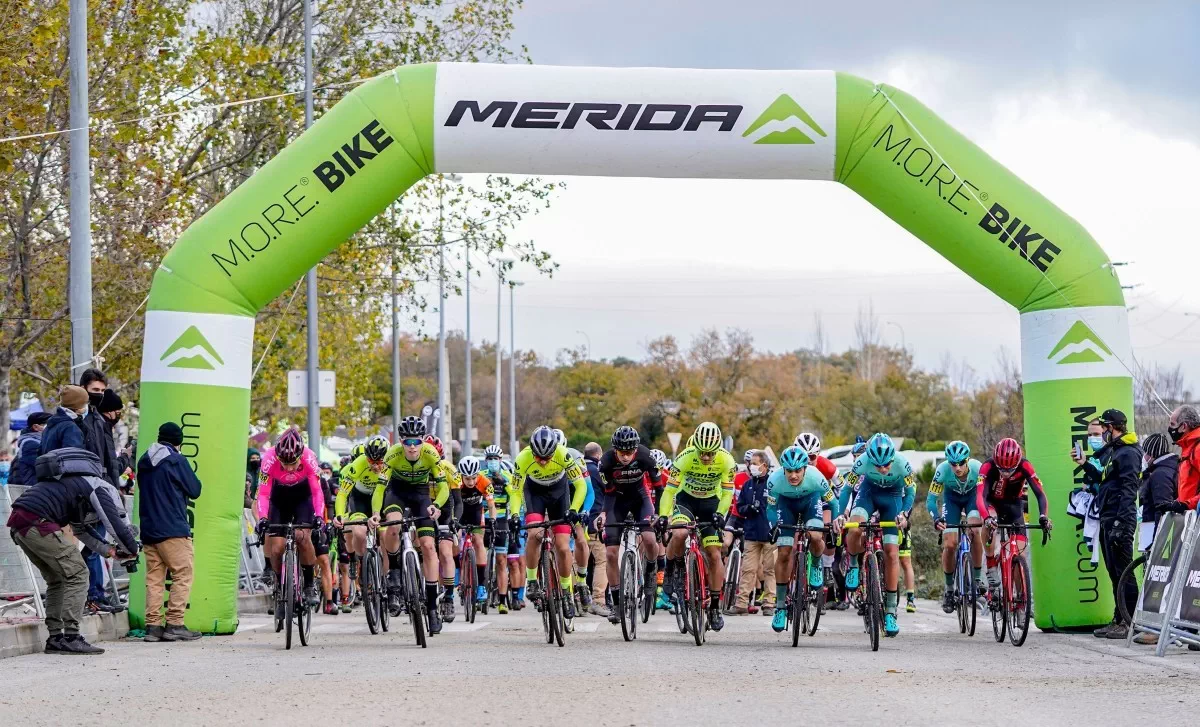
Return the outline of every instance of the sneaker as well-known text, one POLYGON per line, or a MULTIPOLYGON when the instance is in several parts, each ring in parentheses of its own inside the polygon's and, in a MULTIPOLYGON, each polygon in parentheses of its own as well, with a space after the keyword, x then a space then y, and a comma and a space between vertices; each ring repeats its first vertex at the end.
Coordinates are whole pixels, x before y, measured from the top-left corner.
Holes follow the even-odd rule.
POLYGON ((763 606, 761 610, 763 616, 768 616, 766 617, 774 616, 777 611, 774 606, 763 606))
POLYGON ((777 633, 781 633, 787 628, 787 615, 785 611, 781 609, 776 612, 771 622, 771 628, 777 633))
POLYGON ((352 609, 351 603, 345 601, 340 604, 339 609, 340 613, 350 613, 352 609))
MULTIPOLYGON (((436 609, 429 611, 428 631, 430 635, 434 635, 439 634, 442 630, 442 621, 436 609)), ((419 615, 413 615, 413 618, 419 618, 419 615)))
POLYGON ((1133 640, 1134 643, 1141 645, 1157 645, 1158 641, 1158 635, 1150 632, 1144 632, 1137 635, 1133 640))
POLYGON ((949 614, 954 612, 955 606, 954 593, 948 588, 944 593, 942 598, 941 607, 944 613, 949 614))
POLYGON ((1093 631, 1093 635, 1097 638, 1107 638, 1110 632, 1120 624, 1114 621, 1093 631))
POLYGON ((570 598, 566 598, 563 603, 564 619, 571 620, 575 618, 577 611, 575 607, 574 599, 570 598))
POLYGON ((497 614, 506 614, 510 611, 506 601, 502 600, 497 604, 497 614))
POLYGON ((918 610, 913 596, 909 595, 906 602, 906 612, 910 613, 914 613, 918 610))
POLYGON ((714 607, 710 607, 708 615, 709 624, 712 630, 717 632, 721 631, 724 625, 724 621, 719 608, 714 607))
POLYGON ((845 585, 848 590, 858 589, 859 583, 859 567, 855 566, 848 569, 845 578, 845 585))
POLYGON ((749 613, 747 606, 736 606, 732 611, 732 615, 745 615, 749 613))
MULTIPOLYGON (((97 655, 105 653, 105 649, 93 645, 86 641, 82 635, 78 634, 71 635, 63 635, 57 643, 57 649, 52 651, 48 651, 48 653, 54 653, 88 655, 97 655)), ((47 648, 49 650, 50 645, 48 641, 47 648)))
POLYGON ((45 644, 44 653, 50 654, 55 653, 66 653, 62 647, 63 634, 56 634, 48 637, 45 644))
POLYGON ((835 603, 832 607, 834 610, 843 611, 850 609, 850 603, 846 600, 835 603))
POLYGON ((533 603, 541 611, 542 591, 542 585, 539 581, 535 580, 528 583, 526 587, 526 595, 531 603, 533 603))
POLYGON ((671 604, 662 587, 657 588, 656 606, 655 604, 656 610, 665 610, 669 608, 671 604))
POLYGON ((182 624, 180 625, 167 625, 163 632, 162 640, 171 642, 176 641, 191 641, 201 638, 201 632, 189 630, 182 624))
POLYGON ((811 588, 821 588, 825 585, 823 569, 817 561, 808 565, 808 581, 811 588))
POLYGON ((608 618, 613 623, 619 623, 619 614, 614 610, 607 607, 593 599, 592 603, 588 608, 588 613, 604 618, 608 618), (617 620, 612 620, 615 616, 617 620))
POLYGON ((587 586, 583 583, 575 584, 575 595, 578 600, 580 605, 584 608, 590 606, 592 601, 590 592, 587 586))
POLYGON ((1124 640, 1128 638, 1129 632, 1129 628, 1127 624, 1120 623, 1114 624, 1113 628, 1106 634, 1105 638, 1113 640, 1124 640))
POLYGON ((899 633, 899 628, 896 615, 891 613, 886 613, 884 619, 884 635, 889 638, 897 636, 899 633))
POLYGON ((442 620, 447 623, 453 622, 455 617, 455 611, 452 591, 448 591, 446 597, 442 600, 441 609, 442 620))
POLYGON ((488 595, 487 587, 481 585, 476 587, 475 599, 477 603, 483 603, 487 601, 488 595))
POLYGON ((332 601, 326 601, 323 611, 325 615, 338 615, 340 611, 337 605, 332 601))
POLYGON ((163 641, 164 628, 160 625, 151 625, 146 627, 146 633, 143 639, 146 642, 158 642, 163 641))
POLYGON ((314 583, 304 588, 304 595, 305 601, 309 607, 315 607, 320 605, 320 597, 315 583, 314 583))

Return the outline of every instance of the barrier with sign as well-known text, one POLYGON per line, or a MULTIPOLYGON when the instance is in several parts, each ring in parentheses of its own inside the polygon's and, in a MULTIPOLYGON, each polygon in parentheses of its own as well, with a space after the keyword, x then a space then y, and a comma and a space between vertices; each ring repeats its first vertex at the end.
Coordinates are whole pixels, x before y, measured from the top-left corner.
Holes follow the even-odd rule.
POLYGON ((1127 640, 1128 647, 1137 633, 1147 632, 1159 635, 1156 655, 1163 656, 1168 645, 1176 640, 1200 645, 1200 638, 1196 635, 1200 627, 1200 548, 1196 547, 1200 532, 1195 511, 1190 511, 1185 514, 1164 514, 1159 521, 1156 534, 1147 558, 1144 581, 1127 640))

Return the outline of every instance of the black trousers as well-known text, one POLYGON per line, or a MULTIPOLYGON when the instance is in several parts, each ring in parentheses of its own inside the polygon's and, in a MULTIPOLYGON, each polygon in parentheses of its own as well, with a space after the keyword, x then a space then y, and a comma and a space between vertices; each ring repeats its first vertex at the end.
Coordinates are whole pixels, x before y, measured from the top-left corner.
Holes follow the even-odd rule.
POLYGON ((1106 569, 1112 585, 1114 602, 1114 622, 1122 621, 1119 605, 1123 599, 1129 613, 1134 614, 1138 595, 1136 582, 1130 581, 1126 586, 1123 593, 1119 592, 1119 578, 1132 561, 1134 532, 1136 518, 1132 515, 1128 517, 1110 518, 1102 517, 1100 523, 1100 546, 1106 569))

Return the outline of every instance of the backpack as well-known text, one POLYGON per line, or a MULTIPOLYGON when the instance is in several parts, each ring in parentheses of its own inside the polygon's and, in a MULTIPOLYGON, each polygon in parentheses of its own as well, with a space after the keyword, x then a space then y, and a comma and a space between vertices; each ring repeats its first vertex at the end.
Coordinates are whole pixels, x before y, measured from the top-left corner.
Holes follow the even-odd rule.
POLYGON ((52 451, 37 458, 35 462, 35 474, 37 481, 58 480, 67 475, 77 475, 92 476, 104 479, 104 473, 100 459, 96 454, 81 448, 68 447, 52 451))

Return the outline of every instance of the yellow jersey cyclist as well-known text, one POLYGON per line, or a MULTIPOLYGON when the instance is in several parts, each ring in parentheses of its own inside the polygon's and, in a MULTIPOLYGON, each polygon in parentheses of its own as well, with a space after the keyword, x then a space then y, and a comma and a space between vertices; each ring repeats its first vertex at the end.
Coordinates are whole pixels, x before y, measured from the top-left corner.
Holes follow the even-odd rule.
MULTIPOLYGON (((737 464, 731 454, 722 447, 722 434, 716 423, 704 422, 697 427, 689 442, 689 446, 679 454, 669 469, 668 481, 659 505, 659 525, 664 528, 669 517, 671 525, 694 522, 698 525, 702 545, 708 559, 709 623, 716 632, 724 626, 719 606, 721 589, 725 577, 721 549, 722 543, 720 534, 732 502, 737 464)), ((681 594, 685 537, 672 537, 667 545, 666 583, 668 596, 673 598, 681 594)))
MULTIPOLYGON (((907 514, 912 508, 916 487, 911 465, 903 456, 897 453, 890 437, 882 433, 877 433, 868 440, 866 450, 855 462, 852 468, 844 477, 846 484, 858 489, 850 515, 850 521, 862 523, 877 513, 880 521, 896 523, 883 528, 885 610, 884 621, 885 637, 895 637, 899 632, 897 616, 899 571, 899 530, 907 526, 907 514)), ((844 537, 847 552, 856 557, 865 551, 865 530, 854 529, 847 532, 844 537)), ((846 575, 846 587, 851 591, 859 586, 859 568, 854 560, 846 575)))
MULTIPOLYGON (((442 596, 441 604, 442 618, 445 622, 452 622, 455 617, 454 603, 456 558, 455 536, 453 530, 458 524, 462 509, 461 489, 462 482, 457 470, 446 458, 442 441, 436 436, 431 434, 424 437, 424 441, 434 447, 439 457, 438 469, 449 488, 449 498, 444 506, 439 505, 440 513, 437 519, 437 529, 436 540, 440 569, 442 596)), ((435 484, 431 482, 430 498, 435 498, 435 484)))
MULTIPOLYGON (((587 485, 581 463, 570 456, 551 427, 539 426, 531 435, 530 444, 517 455, 511 495, 509 500, 510 512, 519 512, 524 503, 526 526, 549 520, 567 519, 568 523, 552 526, 553 542, 561 589, 567 594, 571 593, 572 568, 570 542, 572 533, 572 525, 580 521, 579 511, 587 495, 587 485)), ((528 594, 531 601, 539 605, 543 595, 537 576, 538 562, 545 529, 530 529, 527 533, 524 555, 528 594)), ((568 619, 574 617, 574 598, 565 598, 568 619)))
MULTIPOLYGON (((374 436, 363 445, 356 446, 356 451, 361 447, 362 453, 342 468, 334 507, 336 527, 341 528, 344 522, 359 522, 366 520, 379 523, 384 495, 391 471, 384 461, 389 449, 387 441, 382 436, 374 436)), ((351 581, 358 581, 358 564, 365 553, 366 533, 360 528, 344 528, 342 536, 344 540, 349 563, 349 577, 351 581)))
MULTIPOLYGON (((436 606, 438 587, 438 561, 435 546, 436 520, 449 497, 448 483, 440 466, 440 458, 435 448, 424 441, 426 426, 420 418, 410 416, 402 419, 397 432, 401 441, 389 448, 384 460, 391 473, 382 499, 382 515, 385 521, 400 520, 407 509, 415 522, 425 584, 425 594, 431 635, 441 632, 441 621, 436 606)), ((380 539, 381 545, 388 554, 389 609, 395 614, 400 613, 399 592, 402 588, 402 566, 400 556, 400 534, 396 527, 384 529, 380 539)))

